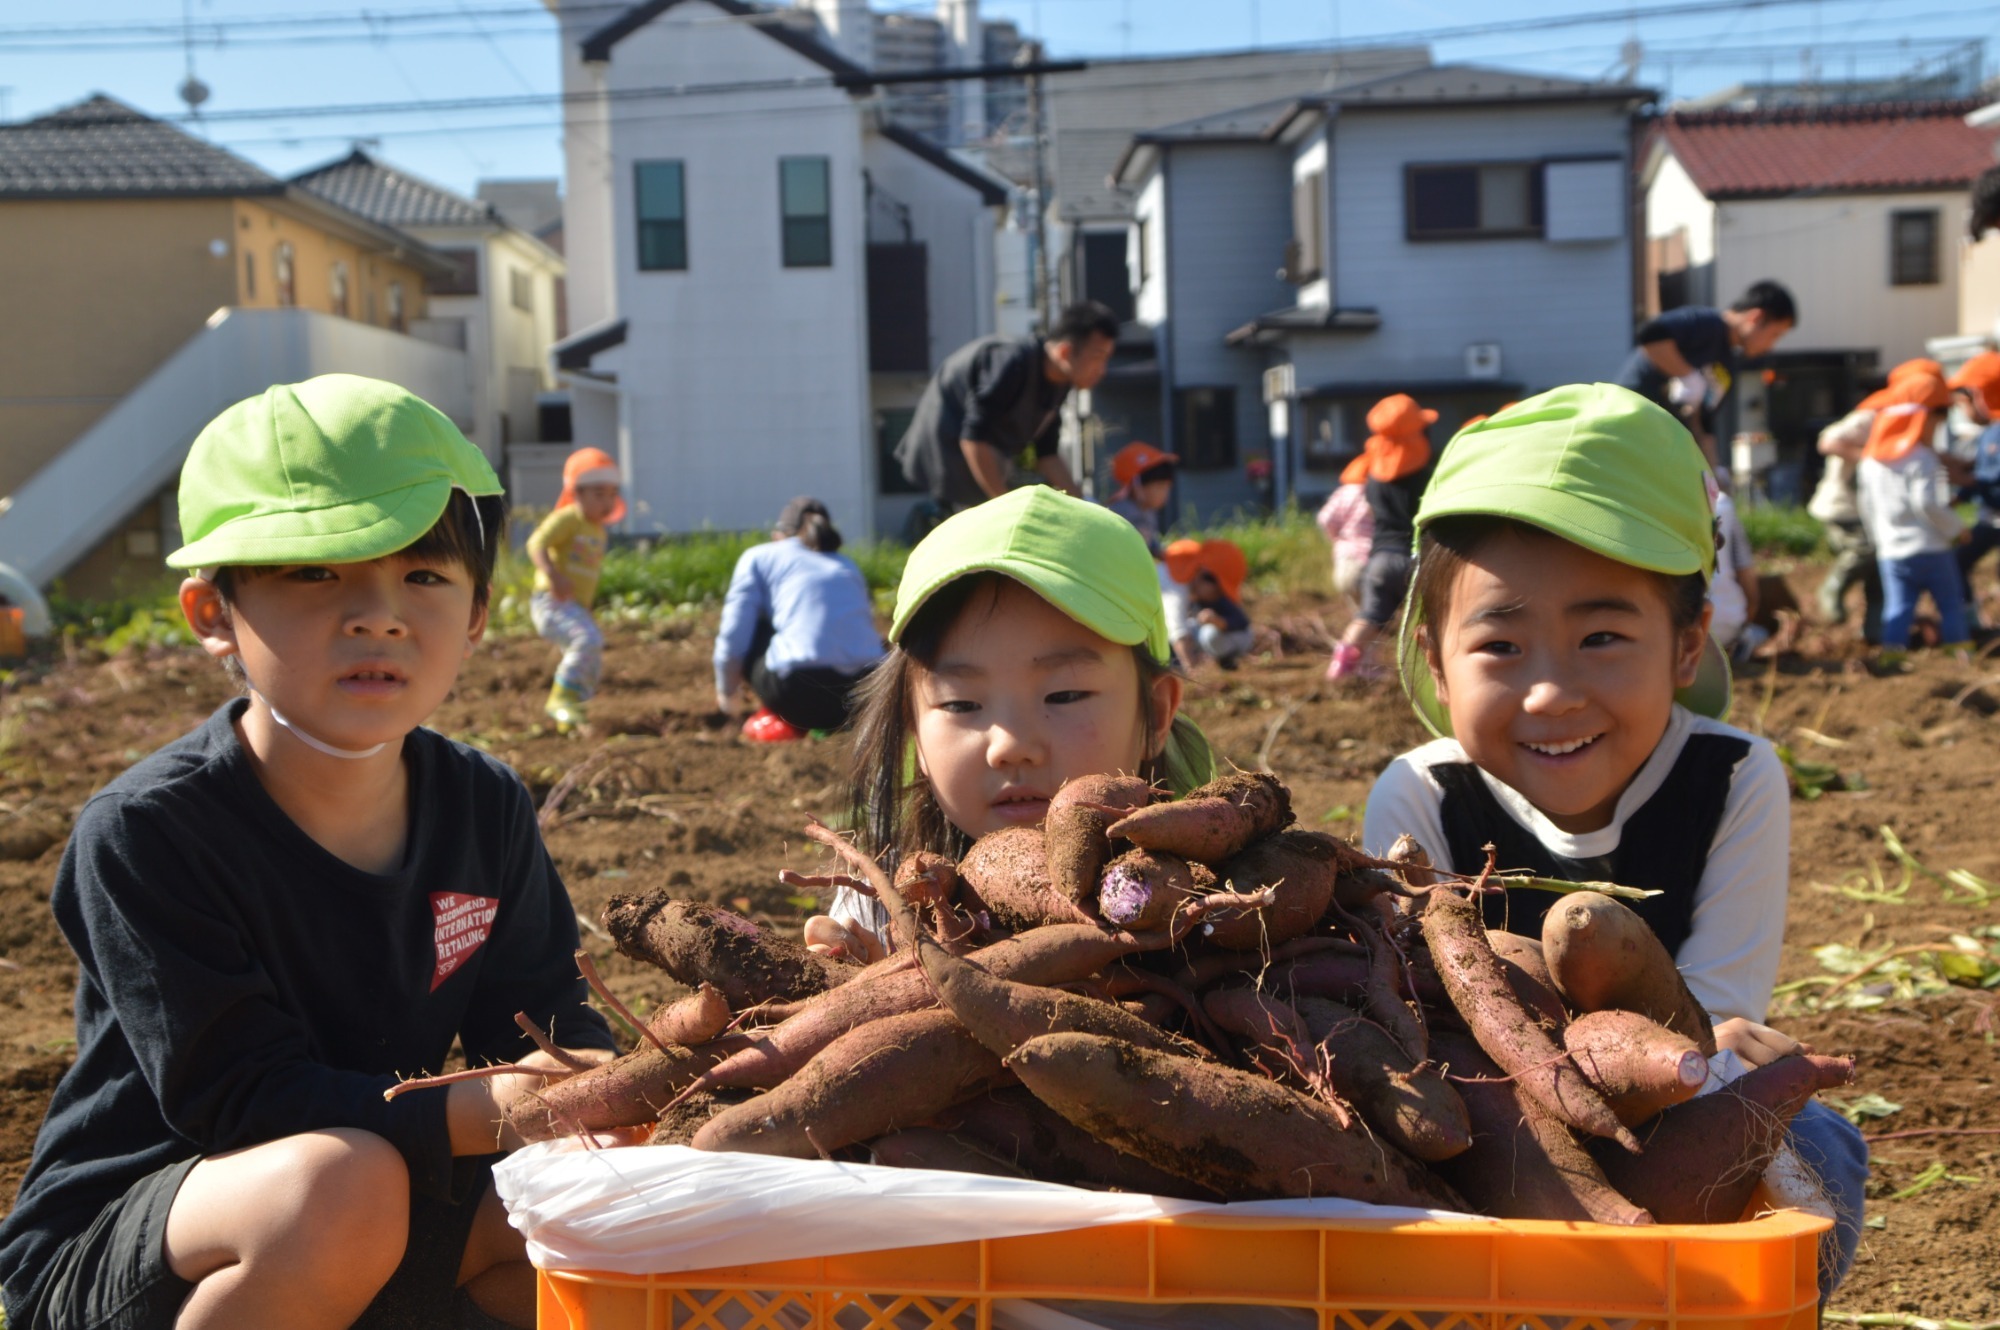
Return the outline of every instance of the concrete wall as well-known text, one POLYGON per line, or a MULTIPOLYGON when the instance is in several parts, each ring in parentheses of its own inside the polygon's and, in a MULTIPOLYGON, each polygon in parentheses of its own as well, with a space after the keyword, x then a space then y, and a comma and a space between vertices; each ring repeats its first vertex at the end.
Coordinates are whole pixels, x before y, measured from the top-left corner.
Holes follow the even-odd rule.
POLYGON ((1465 348, 1470 343, 1499 342, 1503 377, 1536 390, 1557 384, 1606 378, 1615 371, 1629 349, 1632 320, 1632 247, 1626 238, 1556 244, 1539 238, 1413 242, 1405 237, 1404 169, 1406 164, 1527 161, 1556 157, 1629 157, 1629 130, 1624 111, 1617 104, 1349 112, 1335 122, 1332 161, 1332 256, 1338 305, 1376 307, 1383 325, 1371 334, 1295 336, 1290 344, 1300 390, 1337 381, 1456 380, 1466 376, 1465 348))
POLYGON ((1755 280, 1771 277, 1789 287, 1798 301, 1801 319, 1781 345, 1784 352, 1877 349, 1884 366, 1924 354, 1925 339, 1955 331, 1960 325, 1958 275, 1965 197, 1961 191, 1920 194, 1883 194, 1724 202, 1717 205, 1716 301, 1725 305, 1755 280), (1890 214, 1897 210, 1935 208, 1939 210, 1939 282, 1926 285, 1890 285, 1890 214))
MULTIPOLYGON (((596 368, 616 372, 620 399, 620 456, 627 468, 630 532, 763 528, 797 492, 816 492, 843 530, 858 538, 870 534, 875 483, 868 393, 861 112, 844 91, 812 85, 794 90, 706 94, 683 103, 649 103, 613 119, 609 172, 616 315, 630 321, 625 344, 596 358, 596 368), (830 164, 833 265, 821 269, 782 266, 779 202, 779 158, 823 155, 830 164), (635 162, 668 159, 684 162, 689 266, 684 272, 639 272, 636 265, 635 162)), ((621 41, 603 71, 611 89, 824 77, 823 69, 746 25, 718 21, 722 12, 698 0, 668 11, 621 41)), ((571 235, 574 280, 594 266, 588 237, 571 235)), ((605 311, 579 304, 573 321, 581 329, 605 311)), ((571 200, 590 192, 572 181, 571 200)))

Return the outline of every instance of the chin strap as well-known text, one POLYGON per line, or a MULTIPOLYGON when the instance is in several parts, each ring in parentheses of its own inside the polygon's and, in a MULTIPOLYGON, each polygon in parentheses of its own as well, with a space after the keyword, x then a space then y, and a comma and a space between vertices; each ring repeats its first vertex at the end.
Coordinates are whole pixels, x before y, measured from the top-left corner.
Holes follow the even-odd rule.
POLYGON ((333 746, 307 732, 285 717, 269 699, 252 687, 251 692, 263 700, 273 720, 284 730, 306 746, 327 756, 347 760, 363 760, 375 756, 388 746, 386 740, 363 750, 351 750, 333 746))

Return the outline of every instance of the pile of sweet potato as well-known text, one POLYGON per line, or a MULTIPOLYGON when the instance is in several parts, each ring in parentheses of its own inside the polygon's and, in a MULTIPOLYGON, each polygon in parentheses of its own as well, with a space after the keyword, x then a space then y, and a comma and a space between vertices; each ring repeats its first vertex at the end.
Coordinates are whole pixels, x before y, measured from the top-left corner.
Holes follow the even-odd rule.
POLYGON ((1238 773, 1170 803, 1135 778, 1102 775, 1070 783, 1052 803, 1043 829, 1015 828, 980 839, 960 863, 917 854, 890 876, 823 826, 808 832, 843 860, 841 880, 871 892, 890 910, 895 944, 888 959, 864 966, 808 949, 728 912, 655 894, 612 899, 603 921, 622 953, 655 964, 695 992, 654 1014, 640 1050, 555 1083, 516 1107, 514 1123, 529 1138, 658 1122, 653 1139, 698 1147, 971 1171, 1213 1200, 1328 1195, 1519 1217, 1628 1223, 1732 1221, 1740 1216, 1792 1117, 1814 1091, 1846 1082, 1852 1063, 1798 1054, 1698 1098, 1715 1048, 1708 1019, 1643 921, 1612 897, 1579 891, 1549 910, 1541 939, 1487 931, 1468 889, 1435 880, 1419 853, 1374 860, 1338 837, 1293 828, 1288 791, 1270 776, 1238 773))

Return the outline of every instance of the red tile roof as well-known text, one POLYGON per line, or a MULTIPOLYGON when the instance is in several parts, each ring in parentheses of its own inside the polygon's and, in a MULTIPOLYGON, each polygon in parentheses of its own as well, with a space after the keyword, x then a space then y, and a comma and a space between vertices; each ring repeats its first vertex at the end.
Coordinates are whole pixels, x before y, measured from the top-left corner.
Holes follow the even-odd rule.
POLYGON ((1669 112, 1654 127, 1703 193, 1711 199, 1776 197, 1802 193, 1896 192, 1967 187, 1980 172, 1996 164, 1995 145, 2000 130, 1968 127, 1963 117, 1981 104, 1975 101, 1877 104, 1740 111, 1669 112))

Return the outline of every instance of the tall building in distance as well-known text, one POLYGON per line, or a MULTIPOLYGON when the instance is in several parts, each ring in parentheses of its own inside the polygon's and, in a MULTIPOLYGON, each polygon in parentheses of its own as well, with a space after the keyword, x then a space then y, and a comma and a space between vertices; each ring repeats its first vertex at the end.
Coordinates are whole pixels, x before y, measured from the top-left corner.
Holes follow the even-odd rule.
MULTIPOLYGON (((978 0, 937 0, 934 13, 873 12, 863 0, 800 0, 796 6, 818 24, 820 39, 856 63, 880 73, 897 74, 934 69, 1005 65, 1013 63, 1025 39, 1013 21, 982 21, 978 0)), ((891 119, 944 147, 977 147, 999 136, 1025 133, 1026 91, 1021 79, 1002 79, 888 85, 883 96, 891 119)))

